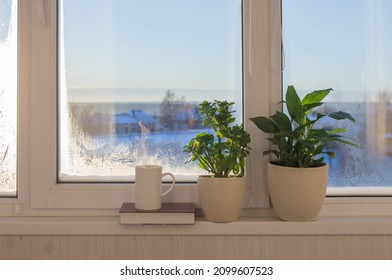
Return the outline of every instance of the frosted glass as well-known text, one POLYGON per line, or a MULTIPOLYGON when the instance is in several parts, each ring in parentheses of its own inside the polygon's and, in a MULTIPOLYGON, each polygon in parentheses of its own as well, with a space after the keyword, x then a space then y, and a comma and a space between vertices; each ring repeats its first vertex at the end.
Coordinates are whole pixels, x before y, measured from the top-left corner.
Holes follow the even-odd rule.
POLYGON ((195 164, 185 164, 187 157, 182 148, 197 133, 206 129, 198 119, 197 105, 204 100, 227 100, 236 102, 236 112, 240 121, 242 112, 242 76, 241 1, 235 0, 87 0, 62 0, 59 9, 59 100, 60 104, 59 131, 59 178, 61 182, 84 181, 131 181, 134 173, 134 167, 138 164, 161 164, 164 170, 175 174, 177 181, 192 181, 203 171, 195 164))
POLYGON ((0 0, 0 196, 15 196, 17 186, 16 181, 16 155, 17 151, 16 142, 16 119, 17 83, 16 79, 17 75, 17 0, 0 0))
POLYGON ((345 135, 360 146, 359 148, 333 143, 328 147, 338 153, 336 158, 326 160, 330 166, 329 177, 329 193, 356 195, 367 194, 379 195, 392 193, 392 102, 392 52, 392 20, 390 16, 392 9, 392 1, 340 0, 323 1, 305 0, 294 1, 283 0, 283 68, 284 91, 290 85, 294 85, 301 96, 316 89, 334 88, 323 107, 324 112, 341 110, 351 113, 357 121, 356 123, 327 120, 321 125, 325 126, 344 127, 349 131, 345 135))

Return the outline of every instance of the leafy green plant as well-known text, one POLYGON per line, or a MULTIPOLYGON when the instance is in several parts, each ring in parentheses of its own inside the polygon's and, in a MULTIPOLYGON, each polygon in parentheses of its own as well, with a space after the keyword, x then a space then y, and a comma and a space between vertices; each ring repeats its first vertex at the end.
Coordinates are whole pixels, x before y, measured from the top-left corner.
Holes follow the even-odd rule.
POLYGON ((355 119, 348 113, 340 111, 326 114, 316 113, 314 109, 322 105, 322 100, 330 93, 332 89, 317 90, 308 94, 301 100, 293 86, 288 86, 286 93, 286 101, 281 102, 286 104, 288 114, 277 111, 274 115, 267 117, 262 116, 251 118, 255 125, 264 132, 273 135, 268 140, 273 144, 272 148, 264 152, 264 155, 270 154, 274 154, 277 158, 280 165, 291 167, 313 167, 322 164, 326 155, 332 158, 336 156, 334 152, 325 150, 326 144, 333 141, 336 141, 355 146, 355 144, 344 139, 342 135, 346 130, 342 128, 336 128, 328 129, 315 127, 316 123, 321 119, 327 117, 337 120, 342 120, 346 119, 355 122, 355 119))
POLYGON ((190 157, 187 163, 194 161, 198 161, 198 166, 210 173, 214 177, 244 176, 245 160, 250 151, 249 142, 250 144, 250 137, 249 133, 245 131, 243 125, 237 125, 233 116, 234 111, 230 111, 230 107, 235 103, 224 101, 219 101, 215 100, 214 102, 203 101, 198 108, 201 115, 202 124, 211 128, 214 133, 203 132, 199 133, 189 141, 188 145, 184 145, 184 152, 189 153, 190 157))

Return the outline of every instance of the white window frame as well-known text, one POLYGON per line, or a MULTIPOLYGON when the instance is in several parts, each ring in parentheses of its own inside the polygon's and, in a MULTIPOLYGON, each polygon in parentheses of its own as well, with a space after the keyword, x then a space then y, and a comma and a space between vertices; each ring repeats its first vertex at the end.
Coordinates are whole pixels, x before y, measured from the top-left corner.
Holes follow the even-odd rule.
MULTIPOLYGON (((118 209, 124 201, 133 201, 133 184, 118 183, 114 184, 106 183, 57 183, 56 136, 56 92, 57 88, 56 81, 56 0, 43 1, 37 0, 32 3, 30 28, 32 32, 30 65, 31 73, 31 180, 31 208, 113 209, 118 209)), ((271 25, 270 20, 275 20, 277 24, 280 22, 278 10, 273 11, 269 1, 253 1, 245 0, 243 4, 244 16, 244 48, 244 117, 247 121, 252 116, 259 115, 269 111, 269 93, 272 88, 269 76, 264 74, 270 73, 269 64, 257 63, 258 58, 269 58, 270 45, 266 46, 264 42, 269 41, 267 27, 271 25), (274 18, 269 16, 272 11, 276 13, 274 18), (267 37, 261 39, 260 33, 267 37)), ((269 203, 265 185, 265 176, 259 171, 264 169, 266 159, 262 158, 260 150, 262 146, 262 137, 252 137, 261 141, 253 140, 253 151, 248 160, 247 176, 249 180, 246 203, 246 207, 268 207, 269 203)), ((173 190, 165 197, 165 201, 180 202, 192 202, 198 204, 198 196, 195 184, 177 184, 173 190)), ((246 128, 253 134, 260 134, 256 127, 246 124, 246 128)), ((276 44, 278 51, 275 55, 280 58, 280 45, 276 44)), ((280 87, 280 79, 276 81, 276 93, 280 87)), ((276 74, 280 77, 280 69, 276 68, 276 74)))
MULTIPOLYGON (((18 182, 18 198, 0 198, 0 216, 87 216, 118 215, 118 210, 123 202, 133 200, 133 184, 57 184, 56 179, 57 168, 56 149, 56 90, 56 0, 19 0, 18 67, 18 182)), ((269 114, 277 109, 276 104, 281 98, 281 9, 279 0, 243 0, 243 70, 245 119, 255 116, 269 114)), ((262 157, 262 151, 268 144, 263 133, 247 121, 245 125, 252 138, 252 151, 247 163, 247 172, 248 186, 244 203, 243 215, 269 216, 274 214, 270 205, 266 181, 266 166, 268 159, 262 157)), ((320 216, 388 216, 392 215, 392 197, 352 197, 343 198, 327 198, 320 216)), ((198 195, 194 184, 177 185, 176 190, 165 197, 169 201, 193 202, 198 204, 198 195)))
POLYGON ((17 184, 17 198, 8 197, 0 198, 0 216, 7 216, 20 215, 25 207, 29 208, 30 188, 30 129, 29 119, 30 113, 30 70, 29 66, 30 50, 30 41, 31 35, 28 27, 30 23, 30 12, 27 8, 30 3, 25 0, 21 0, 18 6, 18 53, 17 64, 18 62, 17 85, 18 94, 17 103, 17 184), (21 8, 24 4, 25 8, 21 8))

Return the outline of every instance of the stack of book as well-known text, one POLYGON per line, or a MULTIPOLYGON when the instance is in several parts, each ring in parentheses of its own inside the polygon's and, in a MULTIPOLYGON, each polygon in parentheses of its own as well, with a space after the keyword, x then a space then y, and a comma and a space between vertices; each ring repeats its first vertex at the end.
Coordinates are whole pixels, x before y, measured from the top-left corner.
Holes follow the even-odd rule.
POLYGON ((195 207, 193 203, 162 203, 162 207, 157 210, 137 210, 134 203, 125 202, 122 206, 119 212, 120 214, 120 224, 195 224, 195 207))

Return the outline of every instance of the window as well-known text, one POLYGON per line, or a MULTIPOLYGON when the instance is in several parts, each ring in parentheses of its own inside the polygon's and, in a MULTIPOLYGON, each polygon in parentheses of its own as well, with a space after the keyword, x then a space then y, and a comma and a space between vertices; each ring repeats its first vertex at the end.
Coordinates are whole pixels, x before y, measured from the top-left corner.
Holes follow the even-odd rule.
POLYGON ((17 154, 17 146, 16 142, 17 132, 17 115, 16 111, 17 107, 17 0, 0 0, 0 132, 0 196, 11 197, 16 196, 17 188, 17 166, 16 162, 17 154))
POLYGON ((63 0, 59 2, 58 32, 59 120, 58 182, 73 182, 132 181, 136 164, 161 164, 164 170, 172 172, 178 181, 193 182, 201 171, 197 164, 185 165, 188 156, 182 151, 193 135, 205 129, 198 118, 197 105, 204 100, 228 100, 236 102, 237 119, 242 119, 242 48, 241 31, 242 27, 241 0, 193 0, 189 1, 175 0, 166 1, 156 0, 93 0, 87 1, 63 0))
MULTIPOLYGON (((329 161, 329 184, 328 195, 391 195, 392 167, 392 108, 391 104, 392 88, 391 74, 392 56, 389 51, 392 46, 392 23, 388 13, 392 10, 392 3, 388 1, 314 1, 310 0, 290 1, 284 0, 282 6, 283 31, 284 69, 283 75, 284 88, 293 83, 298 92, 304 94, 316 89, 329 88, 334 89, 323 109, 334 111, 340 110, 350 112, 358 122, 338 123, 348 130, 347 137, 359 144, 359 148, 335 144, 329 148, 336 150, 337 157, 329 161)), ((332 120, 326 120, 324 125, 328 126, 332 120)))
MULTIPOLYGON (((18 138, 17 145, 17 198, 0 198, 0 214, 11 216, 22 209, 24 215, 117 215, 120 205, 125 201, 133 201, 133 185, 130 177, 124 182, 112 178, 108 181, 98 183, 92 175, 88 175, 94 180, 82 180, 80 174, 71 173, 66 165, 62 166, 62 157, 67 158, 58 147, 64 144, 64 137, 59 137, 64 129, 64 125, 56 121, 64 103, 64 99, 57 100, 57 92, 66 89, 65 85, 70 86, 66 67, 59 69, 58 64, 67 61, 66 48, 59 50, 57 42, 58 34, 62 34, 61 15, 57 17, 62 2, 55 0, 37 0, 35 1, 18 1, 18 26, 17 85, 18 93, 17 134, 18 138), (69 174, 59 176, 58 172, 64 166, 69 174)), ((287 29, 284 30, 284 63, 282 63, 281 32, 282 13, 286 17, 288 1, 284 1, 282 8, 279 0, 243 0, 230 2, 242 12, 241 49, 242 75, 241 79, 242 114, 246 129, 251 133, 253 151, 248 159, 247 170, 248 187, 246 191, 245 208, 270 208, 266 183, 266 164, 268 159, 262 156, 262 151, 268 144, 263 133, 247 120, 251 117, 268 114, 275 111, 277 103, 281 100, 282 85, 281 64, 285 65, 284 84, 300 84, 294 74, 304 72, 308 67, 302 67, 297 71, 288 71, 295 66, 290 48, 297 40, 289 40, 287 29)), ((381 203, 379 198, 364 198, 357 204, 358 199, 330 198, 325 205, 331 215, 352 214, 374 215, 385 214, 385 207, 390 211, 391 201, 383 197, 381 203)), ((180 183, 165 197, 166 201, 198 202, 198 197, 194 182, 180 183)), ((184 95, 172 86, 164 86, 165 90, 159 93, 157 100, 161 102, 168 90, 180 99, 184 95)), ((323 78, 327 87, 334 87, 336 97, 340 89, 331 83, 331 78, 323 78)), ((381 25, 381 18, 377 15, 368 19, 381 25)), ((377 51, 367 55, 384 55, 388 59, 388 53, 377 51)), ((324 86, 316 82, 309 85, 310 89, 324 86)), ((387 35, 383 40, 386 47, 391 45, 387 35)), ((367 45, 372 45, 375 41, 365 39, 367 45)), ((373 38, 375 33, 368 31, 367 36, 373 38)), ((306 92, 306 88, 297 87, 301 93, 306 92)), ((377 43, 383 38, 377 35, 377 43)), ((368 64, 375 60, 370 56, 368 64)), ((347 193, 348 187, 340 188, 347 193)), ((379 1, 385 4, 384 10, 388 10, 385 2, 379 1)), ((385 62, 385 69, 391 67, 385 62)), ((370 67, 366 73, 373 73, 370 67)), ((384 31, 390 26, 385 24, 384 31)), ((71 0, 63 2, 73 4, 71 0)), ((382 7, 373 10, 382 11, 382 7)), ((283 23, 287 24, 287 19, 283 19, 283 23)), ((117 177, 113 173, 109 177, 117 177)), ((316 51, 319 47, 311 49, 316 51)), ((289 9, 294 12, 294 8, 289 9)))
MULTIPOLYGON (((174 123, 157 118, 171 102, 180 106, 183 98, 192 105, 205 98, 214 99, 226 98, 236 102, 238 112, 251 134, 259 134, 258 129, 247 122, 251 116, 259 115, 268 110, 270 103, 269 89, 280 88, 280 69, 275 69, 271 75, 270 64, 257 63, 261 58, 270 57, 270 46, 274 46, 273 60, 280 61, 280 38, 273 32, 268 32, 268 25, 280 26, 280 6, 266 1, 176 1, 172 0, 164 1, 57 1, 53 0, 30 3, 32 36, 31 45, 31 121, 31 197, 32 208, 118 209, 124 201, 133 201, 132 167, 135 156, 127 156, 130 151, 140 153, 144 148, 143 143, 153 142, 145 149, 156 149, 153 136, 159 135, 158 139, 166 151, 177 133, 183 142, 187 140, 181 136, 195 131, 187 128, 188 123, 181 123, 182 105, 174 123), (80 162, 82 152, 98 152, 90 158, 95 160, 106 140, 110 148, 105 150, 106 155, 89 166, 85 156, 80 162), (108 102, 114 110, 104 113, 97 111, 102 102, 108 102), (164 37, 164 33, 154 32, 158 26, 169 29, 170 40, 164 37), (123 136, 130 139, 128 143, 132 149, 116 141, 123 136), (135 28, 141 28, 145 35, 136 40, 131 40, 130 36, 137 38, 138 32, 135 28), (97 119, 102 126, 93 132, 89 130, 97 119), (132 92, 129 87, 147 87, 144 91, 132 92), (134 102, 150 96, 154 97, 145 104, 134 102), (139 14, 157 14, 154 20, 144 21, 150 17, 139 14), (127 101, 125 111, 115 103, 127 101), (107 164, 114 170, 121 164, 121 172, 110 171, 107 164), (114 156, 125 156, 119 161, 113 161, 114 156), (98 49, 106 55, 98 56, 94 49, 98 49), (91 93, 96 96, 96 104, 92 104, 91 93), (150 124, 138 121, 153 118, 150 124), (79 22, 74 17, 92 19, 79 22), (93 135, 102 128, 105 134, 93 135), (125 12, 133 13, 133 17, 123 16, 125 12), (98 87, 96 92, 89 91, 89 87, 98 87), (154 114, 147 106, 156 106, 154 114), (99 27, 99 31, 93 31, 94 24, 99 27), (194 95, 193 88, 202 89, 194 95), (97 117, 86 122, 94 113, 97 117), (196 2, 198 7, 188 8, 196 2), (214 97, 208 89, 214 89, 214 97), (100 142, 102 135, 108 138, 100 142), (159 52, 167 54, 161 58, 159 52), (118 151, 108 153, 111 148, 118 151), (102 15, 102 9, 109 12, 102 15), (105 164, 96 165, 99 160, 105 164), (108 92, 108 88, 118 88, 108 92), (171 32, 178 32, 175 37, 171 32), (170 47, 170 42, 177 43, 170 47), (190 24, 189 20, 198 22, 190 24)), ((249 158, 247 177, 249 181, 246 202, 246 207, 268 207, 269 203, 265 183, 264 169, 267 159, 262 158, 261 148, 264 139, 256 137, 254 141, 254 152, 249 158)), ((178 174, 191 175, 192 179, 185 178, 165 197, 166 201, 199 202, 194 180, 195 171, 177 170, 178 174)), ((154 157, 150 159, 165 165, 167 159, 154 157)), ((177 151, 181 148, 181 143, 176 146, 177 151)))

